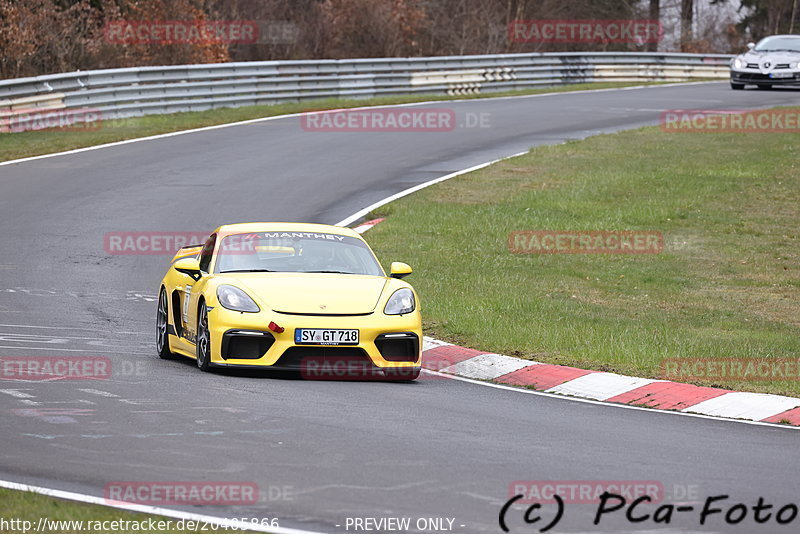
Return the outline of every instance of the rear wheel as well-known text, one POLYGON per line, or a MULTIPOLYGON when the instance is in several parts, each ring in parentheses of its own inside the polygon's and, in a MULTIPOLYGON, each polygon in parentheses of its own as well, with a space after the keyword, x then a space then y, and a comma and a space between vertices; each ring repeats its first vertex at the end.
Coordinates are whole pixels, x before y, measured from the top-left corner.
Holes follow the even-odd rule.
POLYGON ((165 359, 171 359, 175 356, 171 351, 169 346, 168 331, 168 308, 166 292, 164 288, 162 288, 159 295, 156 326, 156 335, 157 351, 160 358, 165 359))
POLYGON ((210 367, 210 334, 209 330, 207 309, 204 301, 200 306, 198 314, 197 337, 196 349, 197 363, 198 368, 202 371, 208 371, 210 367))
POLYGON ((731 85, 731 89, 736 90, 743 90, 745 86, 744 84, 735 83, 731 82, 730 87, 731 85))

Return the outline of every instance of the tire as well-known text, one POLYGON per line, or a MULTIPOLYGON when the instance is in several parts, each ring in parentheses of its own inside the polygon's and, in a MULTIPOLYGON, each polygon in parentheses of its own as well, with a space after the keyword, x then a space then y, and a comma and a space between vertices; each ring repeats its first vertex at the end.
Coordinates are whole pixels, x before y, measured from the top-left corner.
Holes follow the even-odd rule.
POLYGON ((763 84, 757 86, 759 90, 771 90, 773 86, 770 84, 763 84))
POLYGON ((395 368, 383 369, 385 380, 395 382, 408 382, 416 380, 419 376, 421 371, 421 367, 407 368, 395 368))
POLYGON ((731 89, 736 90, 743 90, 745 86, 744 84, 740 84, 731 82, 730 87, 731 85, 731 89))
POLYGON ((197 365, 200 370, 206 372, 210 370, 210 334, 208 322, 208 313, 204 301, 200 306, 198 313, 197 333, 196 344, 196 355, 197 365))
POLYGON ((169 346, 168 323, 169 311, 166 292, 162 286, 159 296, 157 309, 156 332, 156 347, 158 354, 161 359, 174 359, 175 355, 171 351, 169 346))

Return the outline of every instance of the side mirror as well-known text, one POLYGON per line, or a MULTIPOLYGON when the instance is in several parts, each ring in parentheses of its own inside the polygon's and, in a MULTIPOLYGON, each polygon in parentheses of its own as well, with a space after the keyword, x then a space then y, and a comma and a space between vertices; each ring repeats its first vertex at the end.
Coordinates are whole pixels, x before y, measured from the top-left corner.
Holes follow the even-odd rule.
POLYGON ((750 50, 751 50, 755 47, 755 43, 751 42, 747 44, 747 48, 750 50))
POLYGON ((173 264, 173 268, 177 271, 192 277, 195 281, 199 280, 201 276, 199 262, 196 258, 184 258, 177 261, 173 264))
POLYGON ((391 277, 401 279, 408 275, 412 273, 412 268, 408 265, 404 263, 400 262, 392 262, 390 270, 391 277))

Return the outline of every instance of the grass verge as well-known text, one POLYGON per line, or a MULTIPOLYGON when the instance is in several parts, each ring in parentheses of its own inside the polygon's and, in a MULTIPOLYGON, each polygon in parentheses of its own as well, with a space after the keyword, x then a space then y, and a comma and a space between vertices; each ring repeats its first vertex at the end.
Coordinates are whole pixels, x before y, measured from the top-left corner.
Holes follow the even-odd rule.
POLYGON ((667 133, 657 128, 646 128, 534 149, 525 155, 437 185, 383 207, 375 215, 391 217, 371 231, 367 238, 381 258, 410 262, 417 272, 410 280, 421 295, 426 334, 489 352, 498 352, 544 362, 663 379, 662 365, 672 359, 709 360, 743 359, 747 363, 794 362, 794 378, 771 375, 761 380, 729 380, 706 368, 705 378, 670 379, 726 388, 800 396, 800 233, 800 133, 725 134, 667 133), (516 230, 642 230, 662 232, 666 246, 661 254, 511 254, 508 247, 509 233, 516 230))
MULTIPOLYGON (((33 532, 38 527, 42 527, 37 531, 55 534, 76 534, 90 532, 107 534, 130 533, 142 534, 199 532, 203 530, 204 524, 197 522, 189 525, 188 521, 182 524, 183 528, 177 528, 180 520, 145 514, 129 512, 102 506, 57 499, 33 493, 10 490, 0 488, 0 502, 2 502, 2 521, 0 521, 0 534, 18 534, 22 532, 33 532), (82 528, 77 523, 82 523, 82 528)), ((206 525, 206 530, 214 531, 214 526, 206 525)), ((218 531, 225 530, 219 526, 218 531)))
POLYGON ((217 109, 199 112, 190 112, 103 121, 101 127, 91 131, 53 130, 12 133, 0 133, 0 161, 10 160, 160 134, 259 118, 317 110, 411 103, 433 100, 442 101, 567 92, 582 90, 615 88, 644 85, 657 85, 661 83, 612 83, 584 84, 520 91, 463 96, 452 96, 428 94, 367 99, 330 99, 272 105, 217 109))

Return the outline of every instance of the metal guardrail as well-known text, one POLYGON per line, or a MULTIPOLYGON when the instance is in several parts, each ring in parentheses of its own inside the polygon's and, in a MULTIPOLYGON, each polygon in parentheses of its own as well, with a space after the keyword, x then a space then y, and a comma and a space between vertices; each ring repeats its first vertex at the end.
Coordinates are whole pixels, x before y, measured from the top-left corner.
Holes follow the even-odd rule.
POLYGON ((730 55, 599 52, 577 52, 438 57, 245 62, 82 71, 0 81, 0 131, 28 130, 50 110, 91 110, 106 120, 153 114, 208 110, 214 108, 269 104, 327 98, 367 98, 379 96, 421 94, 457 95, 516 90, 580 83, 618 81, 622 82, 681 81, 728 78, 730 55))

